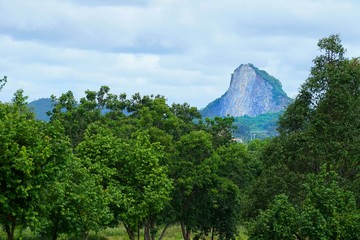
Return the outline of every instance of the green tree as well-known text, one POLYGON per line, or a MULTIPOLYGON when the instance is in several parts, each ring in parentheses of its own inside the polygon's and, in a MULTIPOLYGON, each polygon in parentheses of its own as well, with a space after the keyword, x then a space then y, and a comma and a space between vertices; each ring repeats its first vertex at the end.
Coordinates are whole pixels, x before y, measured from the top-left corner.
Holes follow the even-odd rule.
POLYGON ((140 226, 144 224, 147 239, 154 239, 155 227, 155 218, 159 212, 163 209, 169 200, 170 192, 172 188, 172 182, 167 176, 166 169, 158 164, 164 153, 161 146, 157 143, 150 143, 148 133, 141 131, 133 134, 132 138, 124 140, 114 135, 113 132, 105 127, 100 127, 93 124, 86 132, 84 141, 80 143, 77 149, 77 156, 86 161, 87 167, 93 174, 100 177, 103 188, 109 193, 111 200, 110 205, 112 209, 115 219, 122 222, 126 228, 130 239, 134 239, 140 226))
POLYGON ((36 202, 34 200, 38 192, 42 185, 38 181, 39 174, 44 174, 42 167, 48 160, 51 147, 49 143, 49 138, 42 130, 41 123, 36 121, 33 114, 29 112, 25 106, 24 97, 21 90, 16 92, 12 103, 8 104, 0 104, 0 153, 1 157, 0 168, 0 206, 0 221, 7 234, 8 239, 12 240, 14 236, 14 231, 17 223, 24 223, 28 222, 36 217, 35 206, 36 202))
POLYGON ((339 186, 339 176, 333 171, 327 171, 325 164, 320 174, 309 174, 305 186, 305 198, 300 205, 296 206, 290 202, 285 194, 277 195, 267 210, 261 211, 258 217, 249 224, 249 239, 340 239, 359 239, 360 235, 360 213, 356 206, 354 194, 339 186))
POLYGON ((260 210, 265 210, 276 195, 284 194, 288 196, 289 200, 292 204, 299 203, 303 200, 303 195, 304 189, 301 183, 305 182, 304 181, 304 175, 295 173, 289 170, 289 168, 284 164, 280 164, 268 167, 267 167, 260 172, 262 173, 256 176, 253 182, 250 183, 248 187, 245 191, 244 199, 243 200, 242 215, 244 219, 251 219, 255 217, 259 214, 260 210))
MULTIPOLYGON (((213 210, 213 214, 211 220, 213 231, 218 234, 220 239, 233 239, 237 233, 237 229, 241 222, 240 214, 246 212, 246 193, 250 185, 254 182, 258 175, 260 170, 260 161, 254 156, 255 147, 256 149, 255 143, 251 145, 252 152, 249 151, 249 146, 238 143, 230 143, 232 144, 222 146, 217 149, 215 154, 212 159, 214 166, 212 171, 216 176, 216 186, 214 194, 216 197, 216 203, 213 210)), ((259 146, 261 144, 257 142, 259 146)))
POLYGON ((303 202, 300 215, 301 217, 299 221, 300 225, 300 233, 304 238, 315 239, 359 239, 360 235, 360 213, 356 206, 355 197, 353 193, 343 188, 339 185, 340 179, 336 173, 331 170, 329 172, 325 166, 320 174, 310 174, 305 185, 307 195, 303 202))
POLYGON ((3 76, 5 77, 2 79, 0 79, 0 91, 1 91, 3 87, 4 87, 7 82, 7 76, 3 76))
POLYGON ((338 35, 332 35, 320 40, 318 44, 321 54, 314 59, 314 65, 311 70, 309 77, 302 86, 299 93, 280 118, 279 123, 279 136, 272 139, 262 153, 263 171, 260 178, 255 183, 250 197, 258 204, 248 204, 264 209, 275 195, 283 193, 288 195, 291 202, 299 204, 303 200, 304 192, 303 184, 307 173, 319 173, 323 164, 327 165, 327 171, 330 171, 330 165, 342 178, 342 184, 356 193, 356 199, 360 199, 360 192, 356 183, 359 172, 360 144, 360 121, 358 117, 360 113, 360 95, 358 90, 360 86, 360 64, 358 58, 350 59, 345 58, 345 50, 338 35))
POLYGON ((206 123, 206 130, 212 134, 213 136, 213 141, 214 147, 218 147, 224 145, 226 145, 230 143, 233 137, 233 132, 235 128, 233 125, 234 121, 234 117, 223 117, 225 118, 220 117, 216 117, 213 119, 207 118, 205 119, 206 123))
POLYGON ((70 138, 72 145, 74 148, 82 141, 86 128, 90 124, 103 119, 104 114, 108 114, 107 118, 117 119, 125 116, 123 111, 128 104, 126 99, 126 95, 122 94, 119 96, 110 93, 110 89, 106 86, 102 86, 98 92, 89 90, 85 91, 85 97, 81 98, 79 103, 75 98, 71 90, 59 97, 51 96, 54 103, 53 111, 48 113, 51 117, 51 121, 60 121, 65 128, 65 132, 70 138))
MULTIPOLYGON (((205 161, 204 164, 209 164, 211 173, 207 172, 208 178, 207 183, 203 186, 202 193, 197 200, 200 203, 196 203, 203 208, 201 208, 202 214, 196 217, 195 220, 196 225, 194 225, 192 229, 197 233, 194 239, 201 239, 202 235, 207 235, 211 234, 211 240, 218 236, 218 239, 234 239, 237 234, 237 229, 240 223, 241 194, 241 189, 228 177, 221 174, 222 170, 221 167, 230 164, 228 163, 222 165, 218 164, 223 160, 216 154, 210 159, 205 161)), ((237 169, 233 169, 232 173, 236 172, 237 169)))
POLYGON ((207 235, 211 232, 227 239, 232 238, 236 232, 234 228, 237 222, 238 218, 237 210, 239 206, 239 187, 232 181, 235 180, 234 173, 237 169, 233 169, 231 173, 226 174, 220 170, 223 167, 229 169, 234 163, 225 159, 223 161, 214 151, 212 135, 205 131, 201 130, 199 131, 193 131, 188 134, 182 136, 176 144, 178 155, 170 168, 175 187, 172 197, 172 206, 176 213, 176 219, 180 222, 184 239, 190 239, 192 232, 198 238, 203 235, 207 235), (234 179, 231 179, 232 175, 234 179))
POLYGON ((323 54, 314 59, 314 65, 311 71, 310 76, 302 86, 299 94, 280 119, 279 126, 279 130, 285 146, 296 145, 300 151, 307 152, 306 159, 298 159, 301 155, 293 151, 283 158, 292 158, 294 163, 292 169, 305 170, 308 172, 319 172, 321 164, 326 163, 329 171, 329 166, 333 165, 338 173, 349 179, 354 179, 357 173, 359 166, 359 161, 357 161, 360 152, 358 147, 360 142, 359 134, 360 122, 358 116, 360 112, 360 95, 358 90, 360 86, 360 64, 357 58, 350 60, 344 57, 345 51, 338 35, 332 35, 327 38, 324 38, 319 41, 318 45, 323 54))
POLYGON ((297 239, 296 237, 298 217, 296 209, 289 203, 287 195, 277 195, 274 200, 270 205, 268 209, 264 211, 260 211, 258 218, 249 225, 249 240, 255 239, 260 240, 274 239, 275 240, 290 240, 297 239))
POLYGON ((47 237, 55 240, 60 234, 65 233, 77 239, 86 239, 90 230, 96 231, 108 224, 111 216, 108 204, 109 202, 109 197, 100 184, 99 177, 91 174, 81 160, 74 157, 69 140, 64 134, 62 128, 59 123, 54 122, 52 123, 46 123, 46 130, 47 134, 50 138, 51 150, 49 161, 42 167, 47 170, 45 174, 41 174, 41 179, 39 179, 43 186, 40 190, 37 202, 40 221, 34 227, 35 231, 39 233, 43 239, 47 237))
POLYGON ((172 206, 177 214, 176 219, 180 222, 184 240, 190 239, 191 232, 196 228, 197 222, 205 219, 208 213, 208 207, 206 207, 210 200, 207 196, 207 187, 210 183, 210 165, 205 164, 205 160, 210 158, 213 154, 212 137, 210 134, 204 131, 194 131, 182 136, 176 145, 178 155, 170 167, 171 176, 174 180, 175 189, 172 194, 172 206))

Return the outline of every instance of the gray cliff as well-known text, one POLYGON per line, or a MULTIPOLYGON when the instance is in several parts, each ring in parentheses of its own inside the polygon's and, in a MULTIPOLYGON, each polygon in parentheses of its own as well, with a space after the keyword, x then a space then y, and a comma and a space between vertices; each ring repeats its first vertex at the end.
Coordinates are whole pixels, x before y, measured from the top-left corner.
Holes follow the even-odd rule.
POLYGON ((270 112, 278 112, 285 109, 291 101, 291 100, 282 89, 280 81, 266 73, 265 71, 260 70, 250 63, 240 65, 234 72, 231 77, 230 86, 224 95, 212 102, 201 111, 203 116, 207 117, 218 116, 242 116, 246 115, 251 116, 255 116, 270 112))

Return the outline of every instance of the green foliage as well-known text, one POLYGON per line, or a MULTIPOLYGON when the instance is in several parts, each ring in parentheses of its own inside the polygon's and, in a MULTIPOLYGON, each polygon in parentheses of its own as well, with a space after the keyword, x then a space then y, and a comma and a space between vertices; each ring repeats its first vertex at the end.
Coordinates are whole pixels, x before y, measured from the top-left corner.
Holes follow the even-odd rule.
POLYGON ((2 79, 0 79, 0 91, 1 91, 3 87, 4 87, 7 82, 7 76, 3 76, 5 77, 2 79))
MULTIPOLYGON (((319 168, 323 163, 332 164, 341 175, 347 178, 354 178, 360 162, 354 160, 359 158, 359 149, 354 146, 359 146, 359 132, 360 122, 358 116, 360 112, 360 96, 358 91, 360 84, 360 65, 357 58, 351 60, 344 58, 345 51, 342 46, 338 35, 333 35, 328 38, 321 39, 318 45, 324 54, 319 56, 314 59, 314 66, 308 79, 302 86, 300 93, 289 107, 280 120, 279 130, 282 138, 286 144, 287 138, 297 142, 298 148, 303 149, 309 147, 307 156, 312 162, 316 162, 314 170, 319 172, 319 168)), ((298 153, 297 157, 302 157, 298 153)))
POLYGON ((65 128, 65 132, 70 138, 73 147, 75 147, 82 141, 84 133, 88 125, 100 120, 105 110, 112 110, 108 117, 113 118, 123 117, 124 115, 123 111, 128 104, 125 98, 127 96, 123 94, 119 96, 109 93, 110 89, 106 86, 102 86, 98 92, 88 90, 85 92, 86 96, 80 99, 79 104, 74 97, 72 92, 69 91, 58 98, 54 96, 51 97, 53 101, 54 107, 52 111, 48 113, 51 121, 60 121, 65 128))
POLYGON ((12 100, 13 104, 18 106, 21 107, 25 106, 27 104, 26 100, 28 99, 28 96, 24 96, 23 93, 25 92, 21 89, 17 90, 14 94, 14 96, 12 100))
POLYGON ((262 240, 272 239, 277 240, 284 240, 286 239, 291 240, 296 239, 294 233, 296 233, 298 220, 297 213, 294 207, 290 204, 286 195, 277 195, 272 203, 267 210, 261 211, 256 221, 253 221, 249 226, 249 240, 255 239, 262 240))
POLYGON ((211 218, 208 220, 211 224, 213 231, 217 233, 220 239, 233 239, 238 232, 237 229, 241 221, 240 214, 243 207, 243 199, 245 191, 253 180, 258 170, 258 163, 256 158, 252 158, 245 145, 236 143, 231 144, 218 148, 215 155, 214 154, 209 163, 212 167, 212 171, 214 175, 213 190, 209 196, 214 199, 212 209, 213 207, 211 218))
POLYGON ((123 222, 127 229, 130 238, 133 238, 140 223, 147 221, 150 216, 154 216, 160 212, 169 200, 169 196, 172 185, 171 181, 167 176, 164 168, 159 165, 159 160, 163 155, 163 148, 158 144, 150 144, 149 137, 145 132, 137 132, 134 139, 127 140, 126 142, 121 139, 116 137, 109 129, 99 127, 92 125, 85 135, 84 141, 79 144, 77 148, 77 155, 86 161, 87 168, 96 176, 98 176, 103 187, 110 195, 113 212, 115 218, 123 222))
POLYGON ((47 159, 49 155, 49 145, 48 138, 42 133, 40 124, 36 122, 32 115, 24 106, 24 102, 19 101, 26 98, 21 96, 22 91, 18 91, 12 104, 0 104, 0 151, 1 155, 0 170, 0 222, 7 232, 9 239, 12 239, 14 229, 17 223, 36 217, 36 212, 33 211, 35 204, 34 199, 40 186, 38 186, 36 172, 42 172, 41 166, 47 159))
POLYGON ((244 144, 233 143, 227 146, 222 146, 218 148, 216 152, 219 157, 216 163, 217 174, 222 177, 225 177, 233 182, 237 186, 241 189, 247 188, 254 179, 259 169, 259 164, 260 164, 256 158, 252 158, 248 150, 244 144))
POLYGON ((62 165, 68 171, 60 171, 55 182, 48 182, 47 190, 42 193, 41 197, 42 215, 42 220, 36 229, 43 237, 48 236, 55 240, 60 234, 66 233, 76 239, 81 239, 86 238, 90 230, 97 231, 106 226, 111 219, 111 215, 108 205, 109 197, 99 184, 99 182, 96 176, 91 175, 78 159, 71 159, 62 165))
MULTIPOLYGON (((360 137, 359 136, 360 122, 358 116, 360 112, 360 96, 358 90, 360 86, 360 65, 357 59, 351 60, 344 58, 344 50, 337 35, 319 40, 319 48, 325 53, 315 58, 310 76, 302 86, 299 94, 280 118, 278 130, 280 134, 274 138, 262 154, 261 159, 264 164, 264 172, 252 189, 260 195, 251 198, 267 204, 273 198, 273 194, 265 194, 267 189, 271 189, 274 194, 287 193, 292 202, 300 203, 303 192, 304 176, 309 173, 319 173, 321 166, 325 163, 329 172, 331 164, 335 171, 342 177, 348 188, 354 191, 357 199, 359 199, 360 193, 356 185, 359 168, 360 137), (285 182, 280 185, 272 181, 274 177, 279 182, 285 182), (265 191, 256 191, 256 185, 265 191), (273 184, 266 187, 260 182, 273 184), (285 173, 280 172, 273 169, 283 169, 285 173), (294 183, 291 179, 298 179, 294 183), (270 168, 274 173, 269 172, 270 168)), ((260 208, 264 210, 264 205, 260 208)))
POLYGON ((223 117, 225 118, 218 117, 213 118, 215 119, 206 118, 205 121, 207 125, 207 130, 212 134, 214 147, 218 147, 230 143, 233 137, 233 133, 234 127, 233 125, 234 119, 233 117, 223 117))
POLYGON ((276 195, 284 194, 289 196, 289 200, 293 203, 298 203, 302 200, 303 188, 301 184, 303 182, 304 176, 300 174, 296 174, 288 169, 285 164, 281 164, 268 167, 264 168, 262 165, 258 172, 262 171, 261 174, 257 174, 255 180, 249 184, 248 188, 247 193, 243 201, 243 208, 241 209, 243 217, 246 219, 251 219, 258 215, 260 210, 265 210, 276 195))
POLYGON ((306 184, 305 185, 307 194, 303 203, 300 222, 300 233, 312 239, 358 239, 360 236, 360 224, 358 220, 360 219, 360 213, 356 206, 355 198, 353 193, 346 190, 339 186, 339 179, 336 173, 332 171, 328 172, 327 173, 325 167, 320 175, 311 174, 306 184))
POLYGON ((157 144, 151 144, 148 139, 145 133, 140 132, 135 141, 131 149, 133 149, 126 154, 129 158, 125 170, 127 173, 121 188, 121 192, 123 196, 122 203, 122 207, 124 211, 120 216, 122 222, 126 225, 128 229, 136 230, 139 223, 145 221, 148 225, 152 221, 151 216, 154 216, 164 208, 166 203, 170 200, 169 196, 172 188, 172 182, 167 176, 163 167, 159 166, 159 159, 162 153, 160 146, 157 144))
MULTIPOLYGON (((288 213, 289 206, 296 210, 296 221, 297 225, 285 239, 358 239, 360 234, 359 223, 359 212, 356 202, 360 194, 358 186, 359 166, 359 132, 360 96, 359 92, 360 82, 360 65, 357 58, 350 60, 344 57, 345 51, 338 35, 332 35, 327 38, 321 39, 318 45, 323 53, 314 59, 314 66, 311 70, 310 76, 302 86, 299 94, 280 118, 278 130, 280 134, 271 140, 259 156, 262 161, 262 169, 260 177, 255 180, 248 193, 246 211, 247 217, 254 217, 253 213, 258 209, 263 209, 257 220, 250 227, 250 239, 265 238, 259 230, 262 228, 271 230, 269 234, 278 234, 272 224, 278 218, 269 221, 277 209, 275 196, 281 194, 287 195, 288 208, 282 210, 284 214, 290 216, 288 220, 290 225, 293 214, 288 213), (275 197, 275 202, 266 210, 266 205, 275 197)), ((284 228, 284 233, 290 233, 284 228)))
POLYGON ((283 194, 275 196, 273 203, 270 204, 268 209, 260 212, 259 216, 249 224, 249 239, 345 239, 358 239, 360 236, 360 213, 356 206, 353 193, 343 189, 339 186, 337 174, 333 171, 327 172, 325 167, 320 175, 309 175, 305 185, 305 198, 297 208, 289 201, 287 196, 283 194))
POLYGON ((243 145, 235 143, 228 143, 220 146, 217 151, 213 151, 215 143, 213 138, 213 134, 203 131, 193 131, 186 135, 182 136, 176 146, 178 151, 178 155, 175 162, 170 166, 171 176, 174 180, 175 188, 172 197, 172 202, 171 206, 174 208, 177 220, 181 223, 184 239, 188 239, 191 233, 196 233, 194 238, 199 238, 210 233, 218 235, 220 239, 233 239, 237 233, 237 229, 240 219, 239 211, 241 196, 241 187, 245 188, 245 185, 252 180, 251 174, 253 165, 250 159, 246 149, 243 145))

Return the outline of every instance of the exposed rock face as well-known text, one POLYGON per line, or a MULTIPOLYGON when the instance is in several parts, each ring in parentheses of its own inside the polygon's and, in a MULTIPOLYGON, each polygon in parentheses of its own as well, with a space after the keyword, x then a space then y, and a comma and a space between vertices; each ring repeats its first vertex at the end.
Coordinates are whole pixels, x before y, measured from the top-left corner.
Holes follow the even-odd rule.
POLYGON ((202 111, 203 116, 225 116, 229 115, 234 116, 242 116, 246 115, 251 116, 255 116, 269 112, 277 112, 285 109, 291 101, 291 100, 282 89, 280 81, 271 76, 264 71, 260 70, 251 64, 241 64, 234 72, 231 77, 231 80, 229 88, 225 94, 221 97, 212 102, 205 108, 202 111))

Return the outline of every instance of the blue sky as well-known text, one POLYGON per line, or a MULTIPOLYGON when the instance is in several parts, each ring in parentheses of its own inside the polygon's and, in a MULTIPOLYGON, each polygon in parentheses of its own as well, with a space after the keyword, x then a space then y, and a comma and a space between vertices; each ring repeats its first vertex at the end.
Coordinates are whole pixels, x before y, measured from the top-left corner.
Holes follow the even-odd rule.
POLYGON ((53 94, 57 96, 69 90, 73 91, 77 98, 84 96, 84 90, 98 90, 101 85, 108 85, 114 94, 126 93, 130 96, 137 92, 143 94, 161 94, 167 98, 169 104, 186 102, 201 109, 225 92, 229 86, 231 73, 242 63, 252 63, 280 80, 284 89, 290 97, 294 97, 309 74, 313 58, 319 54, 316 44, 320 38, 339 33, 347 52, 347 57, 360 57, 360 0, 276 0, 272 1, 260 0, 123 0, 0 0, 0 77, 8 75, 8 83, 0 93, 0 101, 10 101, 15 91, 21 88, 31 100, 49 96, 53 94))

